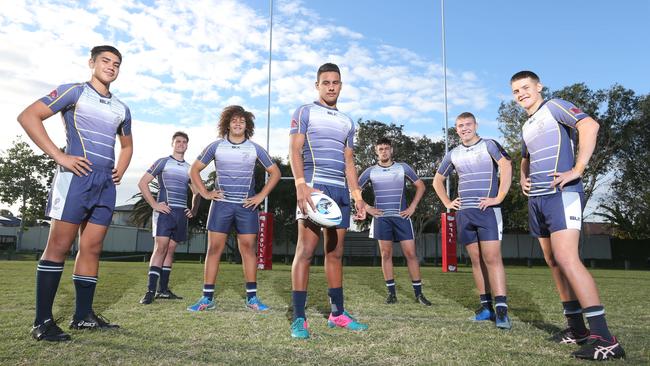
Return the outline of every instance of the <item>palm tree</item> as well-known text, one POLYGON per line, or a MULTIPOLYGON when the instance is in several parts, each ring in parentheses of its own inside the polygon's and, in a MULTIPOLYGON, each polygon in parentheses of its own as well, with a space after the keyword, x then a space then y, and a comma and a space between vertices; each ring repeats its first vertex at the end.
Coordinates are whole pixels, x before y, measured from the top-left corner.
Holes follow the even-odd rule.
MULTIPOLYGON (((143 228, 150 226, 151 222, 152 213, 152 209, 150 205, 146 202, 141 192, 133 195, 130 199, 135 199, 137 200, 130 215, 130 221, 138 227, 143 228)), ((149 187, 151 191, 154 198, 156 198, 159 190, 159 184, 155 180, 150 182, 149 187)))

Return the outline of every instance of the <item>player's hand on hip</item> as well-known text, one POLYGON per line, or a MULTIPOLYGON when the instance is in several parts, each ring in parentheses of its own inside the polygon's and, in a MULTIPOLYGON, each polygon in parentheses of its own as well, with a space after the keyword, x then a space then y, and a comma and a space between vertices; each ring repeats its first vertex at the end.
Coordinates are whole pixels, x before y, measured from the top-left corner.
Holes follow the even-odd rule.
POLYGON ((415 208, 409 207, 405 210, 400 212, 400 216, 403 218, 410 218, 414 213, 415 212, 415 208))
POLYGON ((61 166, 72 172, 76 175, 79 176, 85 175, 86 177, 92 171, 91 166, 92 164, 87 158, 78 156, 74 156, 66 154, 60 154, 55 160, 56 163, 61 166))
POLYGON ((314 211, 317 209, 311 199, 311 195, 314 191, 320 193, 321 191, 313 188, 304 183, 296 185, 296 193, 297 203, 298 207, 303 214, 307 214, 307 204, 314 211))
POLYGON ((488 197, 481 197, 480 200, 478 208, 482 210, 484 210, 489 207, 498 205, 501 203, 495 196, 494 198, 488 197))
POLYGON ((223 199, 224 197, 223 191, 219 190, 214 190, 207 192, 207 194, 203 197, 207 200, 216 200, 223 199))
POLYGON ((159 202, 154 206, 154 210, 161 213, 168 214, 171 212, 171 208, 165 203, 167 202, 159 202))
POLYGON ((262 194, 257 194, 252 197, 250 197, 244 200, 243 208, 249 208, 254 209, 258 207, 264 199, 265 198, 262 194))
POLYGON ((366 212, 374 217, 378 217, 383 216, 383 211, 372 206, 367 205, 366 208, 366 212))
POLYGON ((185 212, 185 216, 188 218, 192 218, 196 215, 192 212, 192 210, 186 208, 184 211, 185 212))
POLYGON ((571 170, 560 173, 556 172, 548 175, 554 177, 551 187, 555 187, 559 186, 561 190, 567 184, 577 179, 581 178, 581 174, 572 168, 571 170))
POLYGON ((445 206, 448 209, 459 210, 461 205, 460 198, 461 197, 458 197, 445 206))
POLYGON ((520 180, 520 185, 522 189, 523 194, 527 196, 528 196, 532 186, 531 179, 528 177, 525 178, 520 180))

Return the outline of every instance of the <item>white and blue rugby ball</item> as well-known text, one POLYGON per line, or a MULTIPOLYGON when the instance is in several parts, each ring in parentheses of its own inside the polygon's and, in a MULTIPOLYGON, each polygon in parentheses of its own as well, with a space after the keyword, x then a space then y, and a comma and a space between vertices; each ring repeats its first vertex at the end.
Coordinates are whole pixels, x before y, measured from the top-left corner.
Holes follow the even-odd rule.
POLYGON ((336 202, 324 193, 313 192, 311 195, 311 199, 316 209, 315 211, 307 204, 307 215, 310 220, 320 226, 329 228, 340 224, 342 220, 342 214, 340 209, 336 202))

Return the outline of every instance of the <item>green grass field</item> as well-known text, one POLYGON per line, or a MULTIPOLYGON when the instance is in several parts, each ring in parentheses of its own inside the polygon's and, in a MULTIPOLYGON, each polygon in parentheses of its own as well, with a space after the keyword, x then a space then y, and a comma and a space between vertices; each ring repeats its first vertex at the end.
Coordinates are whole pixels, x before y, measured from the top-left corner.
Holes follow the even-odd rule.
MULTIPOLYGON (((346 267, 345 275, 346 308, 371 327, 363 334, 327 328, 325 316, 329 312, 323 268, 313 266, 307 312, 313 337, 306 341, 292 340, 290 336, 290 266, 275 264, 273 271, 260 271, 258 275, 259 296, 273 309, 267 314, 258 314, 245 309, 242 272, 239 265, 223 264, 217 286, 217 310, 198 314, 186 312, 185 307, 200 296, 202 285, 202 265, 195 263, 176 263, 172 272, 171 288, 186 299, 178 301, 158 301, 146 307, 138 303, 146 285, 147 263, 105 262, 101 264, 94 309, 122 327, 117 331, 91 332, 71 331, 74 341, 61 344, 36 342, 28 336, 34 313, 35 261, 0 261, 0 362, 4 365, 35 364, 216 364, 275 365, 293 364, 388 365, 474 364, 582 364, 568 356, 575 347, 553 344, 545 339, 565 324, 560 305, 547 268, 507 267, 510 313, 514 322, 512 332, 498 331, 492 324, 468 322, 477 302, 469 268, 461 267, 458 273, 442 274, 439 268, 423 267, 424 293, 434 304, 430 308, 414 303, 406 267, 395 268, 399 305, 384 305, 385 287, 379 267, 346 267)), ((650 271, 593 270, 606 308, 608 324, 623 344, 627 353, 626 364, 650 364, 650 271)), ((72 262, 67 262, 53 312, 66 330, 73 310, 74 291, 71 279, 72 262)))

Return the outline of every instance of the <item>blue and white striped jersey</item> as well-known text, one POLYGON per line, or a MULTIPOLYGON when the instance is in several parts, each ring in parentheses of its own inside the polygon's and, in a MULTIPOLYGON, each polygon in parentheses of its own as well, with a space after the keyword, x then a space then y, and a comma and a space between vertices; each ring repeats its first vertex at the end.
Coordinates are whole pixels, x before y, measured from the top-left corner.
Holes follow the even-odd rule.
MULTIPOLYGON (((567 171, 573 168, 575 161, 575 145, 577 138, 576 122, 589 116, 571 103, 560 99, 551 99, 543 103, 540 107, 524 124, 522 128, 522 157, 529 159, 529 175, 531 182, 530 196, 537 196, 551 194, 559 191, 559 187, 551 187, 554 177, 548 174, 567 171)), ((581 178, 565 184, 563 191, 583 192, 583 187, 581 178)))
POLYGON ((447 177, 451 174, 452 170, 456 170, 459 178, 458 189, 458 193, 461 203, 460 209, 474 208, 478 208, 480 202, 480 198, 487 197, 494 198, 498 193, 498 166, 496 162, 503 158, 511 159, 503 148, 494 140, 481 138, 474 144, 470 146, 460 145, 453 149, 445 155, 442 162, 437 171, 440 174, 447 177))
POLYGON ((255 188, 254 171, 255 165, 258 160, 267 169, 274 164, 270 156, 264 148, 248 139, 243 142, 238 144, 232 143, 227 139, 219 139, 206 147, 197 159, 206 164, 213 160, 215 165, 216 173, 215 188, 224 191, 224 198, 219 201, 235 203, 243 203, 244 200, 255 195, 254 186, 255 188))
POLYGON ((305 134, 305 140, 303 151, 305 182, 343 187, 347 187, 345 176, 345 166, 344 151, 346 147, 353 148, 355 127, 350 117, 334 108, 327 107, 317 102, 301 106, 294 113, 292 117, 290 134, 305 134))
POLYGON ((171 156, 167 156, 157 160, 146 172, 157 178, 159 186, 159 190, 157 198, 157 202, 166 202, 168 206, 174 207, 187 208, 187 195, 188 185, 190 181, 189 172, 190 165, 185 161, 178 161, 171 156))
POLYGON ((61 111, 66 131, 67 142, 65 152, 70 155, 86 157, 95 167, 113 168, 115 164, 115 154, 114 150, 116 134, 125 135, 131 135, 131 117, 129 108, 114 95, 104 96, 100 94, 89 83, 81 83, 60 85, 48 95, 39 100, 45 104, 55 113, 61 111))
POLYGON ((406 209, 407 205, 405 195, 405 187, 407 179, 414 183, 420 179, 415 172, 408 164, 400 162, 395 162, 390 166, 384 167, 377 164, 366 169, 359 177, 359 185, 361 189, 370 182, 372 186, 375 196, 375 201, 374 206, 383 211, 383 216, 400 216, 400 212, 406 209))

